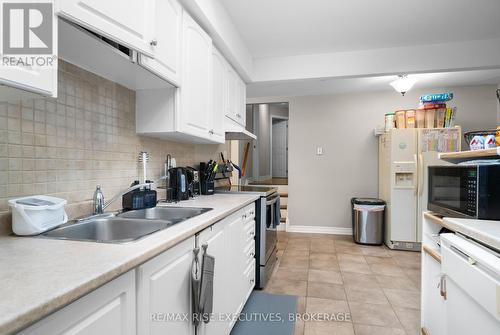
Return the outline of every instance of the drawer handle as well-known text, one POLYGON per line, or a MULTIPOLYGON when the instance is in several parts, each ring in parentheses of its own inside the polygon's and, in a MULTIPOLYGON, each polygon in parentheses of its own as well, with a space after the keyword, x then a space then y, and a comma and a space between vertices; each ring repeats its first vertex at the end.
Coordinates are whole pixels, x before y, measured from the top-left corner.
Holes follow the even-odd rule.
POLYGON ((156 39, 153 39, 150 43, 151 46, 157 46, 158 43, 156 39))
POLYGON ((245 214, 243 215, 242 216, 243 219, 247 218, 247 215, 245 214))
POLYGON ((447 300, 446 279, 446 277, 445 275, 441 275, 440 282, 438 286, 439 286, 440 290, 440 295, 445 299, 443 300, 447 300))
POLYGON ((253 253, 252 251, 250 254, 251 257, 254 257, 255 255, 254 251, 253 253))

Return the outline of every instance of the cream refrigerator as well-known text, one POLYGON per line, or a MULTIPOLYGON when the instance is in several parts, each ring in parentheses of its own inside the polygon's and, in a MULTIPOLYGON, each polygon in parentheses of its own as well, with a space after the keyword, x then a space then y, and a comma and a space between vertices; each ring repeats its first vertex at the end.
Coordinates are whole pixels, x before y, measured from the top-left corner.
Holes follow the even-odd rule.
POLYGON ((438 152, 448 152, 459 151, 461 146, 461 127, 429 129, 422 128, 412 129, 393 129, 379 136, 379 198, 386 200, 385 244, 391 249, 414 250, 419 251, 422 232, 422 212, 426 210, 427 204, 427 167, 434 165, 449 165, 438 158, 438 152))

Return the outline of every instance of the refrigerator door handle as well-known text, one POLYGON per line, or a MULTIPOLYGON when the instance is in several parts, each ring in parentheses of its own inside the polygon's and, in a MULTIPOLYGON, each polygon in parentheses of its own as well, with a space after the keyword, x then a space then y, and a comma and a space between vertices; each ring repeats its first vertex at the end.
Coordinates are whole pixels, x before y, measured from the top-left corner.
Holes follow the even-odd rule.
POLYGON ((423 157, 422 153, 419 153, 418 162, 418 174, 417 172, 418 178, 418 196, 422 196, 424 185, 423 186, 424 180, 424 166, 423 157))
POLYGON ((415 169, 414 172, 414 192, 416 197, 418 194, 419 183, 418 168, 418 162, 419 164, 417 157, 418 157, 417 154, 414 154, 415 169))

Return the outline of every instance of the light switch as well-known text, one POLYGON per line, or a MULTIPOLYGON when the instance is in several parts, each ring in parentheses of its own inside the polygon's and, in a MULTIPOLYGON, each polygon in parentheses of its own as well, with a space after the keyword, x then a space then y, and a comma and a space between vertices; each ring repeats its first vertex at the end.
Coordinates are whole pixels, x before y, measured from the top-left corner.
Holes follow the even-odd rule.
POLYGON ((323 147, 317 147, 316 155, 317 154, 319 156, 323 155, 324 151, 323 152, 323 147))

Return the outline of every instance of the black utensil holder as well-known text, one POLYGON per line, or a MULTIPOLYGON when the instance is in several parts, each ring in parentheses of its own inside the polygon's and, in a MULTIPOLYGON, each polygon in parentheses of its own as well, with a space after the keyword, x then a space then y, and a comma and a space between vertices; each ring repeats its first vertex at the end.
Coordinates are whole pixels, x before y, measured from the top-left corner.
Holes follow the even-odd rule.
POLYGON ((201 194, 204 195, 213 195, 214 193, 214 181, 209 181, 203 180, 199 183, 201 184, 201 194))

